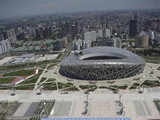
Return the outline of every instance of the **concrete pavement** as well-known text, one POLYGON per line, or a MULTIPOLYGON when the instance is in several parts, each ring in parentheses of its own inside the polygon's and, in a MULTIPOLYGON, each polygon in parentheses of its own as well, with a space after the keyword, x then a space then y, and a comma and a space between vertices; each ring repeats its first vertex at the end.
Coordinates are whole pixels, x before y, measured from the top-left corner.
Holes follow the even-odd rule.
MULTIPOLYGON (((140 120, 151 118, 160 118, 160 115, 153 102, 154 99, 160 99, 160 95, 159 92, 152 91, 148 92, 146 89, 145 92, 141 94, 135 92, 121 93, 122 97, 121 97, 124 108, 125 114, 121 115, 117 115, 116 112, 115 101, 119 100, 119 94, 115 94, 105 91, 107 92, 93 92, 89 94, 88 98, 89 108, 88 110, 87 117, 128 117, 132 119, 133 120, 142 119, 140 120)), ((42 100, 51 100, 55 99, 59 104, 58 100, 65 103, 69 102, 70 104, 70 108, 68 112, 66 108, 65 110, 65 114, 67 111, 67 117, 86 117, 86 116, 81 114, 84 110, 84 105, 85 107, 84 101, 86 101, 86 95, 81 92, 71 92, 68 94, 60 94, 59 92, 55 91, 42 91, 42 95, 36 95, 36 91, 16 91, 16 95, 15 96, 11 96, 9 91, 0 91, 0 101, 8 100, 9 101, 18 101, 24 103, 40 102, 42 100)), ((60 115, 63 113, 55 114, 54 111, 61 111, 59 107, 58 106, 57 110, 53 110, 51 116, 49 117, 54 117, 54 115, 60 115)), ((64 113, 63 109, 62 112, 64 113)), ((57 108, 53 108, 54 109, 56 109, 57 108)))

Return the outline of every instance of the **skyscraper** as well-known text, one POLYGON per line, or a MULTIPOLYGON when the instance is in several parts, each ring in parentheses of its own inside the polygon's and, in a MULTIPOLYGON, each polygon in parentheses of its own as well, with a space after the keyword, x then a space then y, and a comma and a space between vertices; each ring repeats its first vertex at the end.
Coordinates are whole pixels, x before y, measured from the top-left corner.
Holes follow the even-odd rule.
POLYGON ((76 21, 73 25, 72 23, 71 30, 72 39, 76 39, 75 38, 78 32, 78 23, 76 21))
POLYGON ((108 25, 107 24, 107 20, 104 18, 106 17, 102 17, 102 23, 101 21, 102 29, 102 34, 103 38, 106 38, 106 29, 108 25))
POLYGON ((134 37, 137 35, 137 17, 134 17, 134 19, 130 20, 129 27, 129 37, 133 38, 134 37))
POLYGON ((7 31, 8 39, 10 42, 12 47, 14 45, 17 39, 15 32, 15 30, 13 29, 11 29, 7 31))
POLYGON ((136 39, 136 47, 139 48, 149 48, 149 36, 146 32, 142 31, 138 36, 138 39, 136 39))

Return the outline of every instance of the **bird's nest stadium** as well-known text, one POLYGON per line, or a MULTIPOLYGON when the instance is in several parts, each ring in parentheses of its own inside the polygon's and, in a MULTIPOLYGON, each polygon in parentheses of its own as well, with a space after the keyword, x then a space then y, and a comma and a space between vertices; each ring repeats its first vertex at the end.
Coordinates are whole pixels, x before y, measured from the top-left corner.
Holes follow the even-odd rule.
POLYGON ((126 50, 118 48, 108 47, 93 47, 95 48, 91 48, 85 49, 76 54, 69 56, 64 58, 61 63, 59 72, 63 75, 70 78, 74 79, 85 80, 112 80, 126 78, 134 76, 143 72, 145 64, 145 61, 140 57, 126 50))

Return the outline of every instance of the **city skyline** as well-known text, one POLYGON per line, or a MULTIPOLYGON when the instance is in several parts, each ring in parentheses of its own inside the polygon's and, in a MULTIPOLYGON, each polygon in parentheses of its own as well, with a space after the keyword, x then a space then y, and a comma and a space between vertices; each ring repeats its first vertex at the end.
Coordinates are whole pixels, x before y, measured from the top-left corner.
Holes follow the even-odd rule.
POLYGON ((5 0, 0 0, 0 94, 0 120, 91 120, 159 120, 160 116, 160 34, 160 8, 158 0, 80 0, 5 0))
POLYGON ((11 1, 7 0, 3 1, 0 1, 0 19, 10 18, 13 17, 20 16, 24 16, 33 15, 58 13, 71 12, 89 11, 102 10, 113 10, 132 9, 156 9, 160 8, 159 3, 160 5, 160 1, 158 0, 117 0, 84 0, 60 0, 31 0, 17 0, 11 1))

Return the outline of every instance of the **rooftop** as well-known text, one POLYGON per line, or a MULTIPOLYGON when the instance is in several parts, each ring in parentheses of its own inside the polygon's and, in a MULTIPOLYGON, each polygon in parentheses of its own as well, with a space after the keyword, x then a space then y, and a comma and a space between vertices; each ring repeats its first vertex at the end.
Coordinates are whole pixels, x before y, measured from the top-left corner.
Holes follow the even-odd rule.
POLYGON ((61 63, 61 65, 67 65, 86 64, 96 64, 100 63, 109 64, 140 64, 145 64, 144 60, 140 57, 133 53, 123 49, 110 47, 94 47, 92 48, 85 49, 81 51, 80 52, 80 53, 76 55, 72 55, 64 58, 64 59, 61 63))

